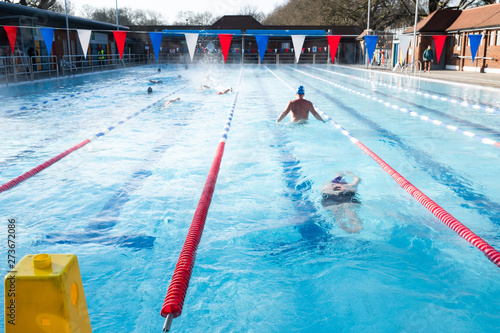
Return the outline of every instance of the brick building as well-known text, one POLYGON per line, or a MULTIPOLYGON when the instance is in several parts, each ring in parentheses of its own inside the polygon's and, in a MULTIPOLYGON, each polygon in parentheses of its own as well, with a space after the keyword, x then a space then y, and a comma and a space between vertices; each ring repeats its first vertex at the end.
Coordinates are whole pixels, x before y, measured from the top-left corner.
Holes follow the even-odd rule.
MULTIPOLYGON (((473 71, 491 73, 500 73, 500 3, 478 7, 462 10, 452 10, 448 9, 435 11, 417 24, 417 34, 416 59, 422 61, 425 48, 430 45, 435 49, 432 35, 447 35, 439 63, 435 60, 432 66, 433 69, 445 69, 465 71, 473 71), (471 34, 483 34, 482 40, 473 63, 468 36, 471 34)), ((414 28, 412 27, 404 31, 405 35, 413 34, 414 28)), ((411 59, 411 49, 407 57, 407 61, 411 59)))

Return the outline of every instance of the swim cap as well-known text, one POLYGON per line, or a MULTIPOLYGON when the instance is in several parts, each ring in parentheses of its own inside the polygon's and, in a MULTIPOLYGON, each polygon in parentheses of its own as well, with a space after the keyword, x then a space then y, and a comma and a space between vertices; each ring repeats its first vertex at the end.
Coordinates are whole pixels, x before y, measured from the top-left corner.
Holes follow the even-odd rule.
POLYGON ((148 93, 152 93, 153 90, 150 86, 147 91, 148 93))
POLYGON ((332 180, 332 183, 341 184, 346 184, 346 182, 344 181, 342 176, 340 176, 336 177, 336 178, 332 180))
POLYGON ((297 90, 297 94, 301 95, 305 94, 304 88, 303 86, 299 86, 297 90))

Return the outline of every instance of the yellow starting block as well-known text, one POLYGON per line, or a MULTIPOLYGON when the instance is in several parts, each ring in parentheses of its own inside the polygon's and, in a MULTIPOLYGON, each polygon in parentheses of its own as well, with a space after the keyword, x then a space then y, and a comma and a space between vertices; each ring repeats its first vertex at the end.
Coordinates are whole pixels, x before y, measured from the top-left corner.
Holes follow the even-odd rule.
POLYGON ((37 255, 27 255, 19 261, 13 270, 7 274, 4 281, 5 289, 5 333, 11 333, 29 333, 46 332, 83 333, 92 332, 82 283, 78 262, 75 254, 39 254, 37 255))

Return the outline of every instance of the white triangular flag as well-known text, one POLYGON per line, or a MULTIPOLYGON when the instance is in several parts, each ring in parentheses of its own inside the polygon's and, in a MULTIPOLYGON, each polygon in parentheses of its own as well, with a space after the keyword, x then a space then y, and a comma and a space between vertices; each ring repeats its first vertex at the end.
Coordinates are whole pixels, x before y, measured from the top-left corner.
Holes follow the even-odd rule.
POLYGON ((77 30, 79 39, 85 58, 87 57, 88 48, 91 34, 91 30, 81 30, 79 29, 77 30))
POLYGON ((292 35, 292 41, 294 46, 295 52, 296 61, 298 64, 300 56, 303 44, 306 36, 304 35, 292 35), (299 50, 298 52, 296 51, 299 50))
POLYGON ((410 42, 411 42, 413 37, 409 35, 401 35, 399 36, 400 46, 400 53, 403 60, 403 62, 406 57, 406 55, 409 48, 410 42))
POLYGON ((197 41, 199 34, 195 33, 185 33, 185 36, 189 53, 190 55, 191 61, 193 61, 194 55, 195 50, 197 41))

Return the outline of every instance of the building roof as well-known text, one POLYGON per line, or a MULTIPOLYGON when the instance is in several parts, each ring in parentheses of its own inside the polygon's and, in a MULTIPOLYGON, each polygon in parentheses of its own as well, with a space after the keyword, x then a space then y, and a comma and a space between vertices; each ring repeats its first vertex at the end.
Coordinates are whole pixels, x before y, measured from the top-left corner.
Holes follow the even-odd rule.
MULTIPOLYGON (((424 19, 417 23, 417 33, 443 33, 462 30, 473 30, 500 27, 500 3, 487 5, 463 10, 454 10, 450 9, 438 10, 432 13, 424 19)), ((404 34, 413 33, 414 30, 413 26, 403 32, 404 34)))
MULTIPOLYGON (((67 15, 51 11, 0 1, 0 24, 12 22, 16 22, 14 25, 18 24, 18 20, 24 18, 31 18, 34 26, 48 26, 56 28, 66 28, 66 16, 67 15)), ((68 15, 69 29, 80 29, 103 30, 116 30, 116 24, 112 24, 93 20, 86 19, 68 15)), ((120 30, 128 30, 129 28, 125 26, 119 26, 120 30)))
POLYGON ((474 8, 463 10, 461 14, 456 21, 454 21, 445 31, 471 30, 483 28, 500 27, 500 3, 492 4, 474 8))
POLYGON ((259 22, 252 16, 248 15, 225 15, 215 22, 209 27, 212 29, 237 29, 241 30, 252 29, 262 29, 263 25, 259 22))
MULTIPOLYGON (((448 27, 454 23, 460 16, 462 12, 461 10, 444 9, 442 10, 437 10, 430 14, 424 19, 417 23, 417 33, 432 33, 439 32, 444 33, 448 27)), ((402 32, 405 34, 412 33, 415 31, 413 26, 402 32)))

